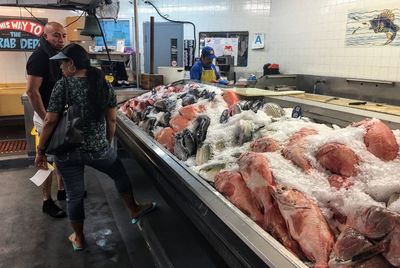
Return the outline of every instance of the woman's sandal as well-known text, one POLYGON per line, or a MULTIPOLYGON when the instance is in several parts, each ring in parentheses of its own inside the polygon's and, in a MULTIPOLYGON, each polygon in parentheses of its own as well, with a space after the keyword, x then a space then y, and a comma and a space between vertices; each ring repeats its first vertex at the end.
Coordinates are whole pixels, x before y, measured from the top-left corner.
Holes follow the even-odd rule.
POLYGON ((84 248, 84 243, 80 246, 79 247, 73 239, 72 236, 76 235, 75 234, 71 234, 69 237, 69 239, 72 245, 74 251, 80 251, 84 250, 85 246, 84 248))
POLYGON ((152 202, 150 207, 146 209, 145 209, 139 213, 139 215, 133 218, 132 217, 131 223, 133 224, 137 224, 141 218, 153 211, 155 210, 157 205, 156 202, 152 202))

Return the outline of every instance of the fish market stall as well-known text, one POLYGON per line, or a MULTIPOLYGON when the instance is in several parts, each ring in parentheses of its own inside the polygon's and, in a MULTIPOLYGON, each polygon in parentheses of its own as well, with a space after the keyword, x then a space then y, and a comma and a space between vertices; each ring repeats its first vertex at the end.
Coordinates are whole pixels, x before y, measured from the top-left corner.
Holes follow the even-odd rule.
POLYGON ((272 267, 349 267, 356 265, 377 265, 381 267, 399 266, 399 240, 400 182, 397 175, 400 171, 399 146, 400 130, 392 131, 382 119, 352 120, 350 125, 344 123, 336 125, 328 119, 332 126, 318 123, 307 117, 292 118, 292 105, 279 105, 268 100, 288 97, 256 98, 241 100, 233 90, 189 82, 185 84, 161 86, 128 101, 119 108, 117 129, 119 139, 151 174, 160 190, 173 203, 188 216, 230 266, 259 267, 265 265, 272 267))

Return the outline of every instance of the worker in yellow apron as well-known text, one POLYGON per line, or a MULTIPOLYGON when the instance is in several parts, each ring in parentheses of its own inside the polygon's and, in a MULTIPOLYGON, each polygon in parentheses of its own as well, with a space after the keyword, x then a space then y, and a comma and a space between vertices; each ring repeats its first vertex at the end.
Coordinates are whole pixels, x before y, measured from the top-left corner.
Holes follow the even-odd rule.
POLYGON ((214 49, 208 46, 207 46, 203 48, 201 52, 201 56, 200 60, 196 61, 194 65, 192 67, 190 71, 190 79, 194 80, 198 80, 204 83, 218 83, 220 80, 220 75, 216 69, 215 65, 212 63, 214 58, 216 58, 214 51, 214 49))

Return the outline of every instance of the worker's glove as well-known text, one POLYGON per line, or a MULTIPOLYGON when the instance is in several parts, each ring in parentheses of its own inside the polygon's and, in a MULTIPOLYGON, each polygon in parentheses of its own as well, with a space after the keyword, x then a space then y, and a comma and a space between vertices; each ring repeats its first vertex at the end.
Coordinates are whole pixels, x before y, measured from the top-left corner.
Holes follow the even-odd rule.
POLYGON ((222 79, 218 81, 218 83, 224 85, 226 85, 230 82, 228 80, 224 80, 222 79))

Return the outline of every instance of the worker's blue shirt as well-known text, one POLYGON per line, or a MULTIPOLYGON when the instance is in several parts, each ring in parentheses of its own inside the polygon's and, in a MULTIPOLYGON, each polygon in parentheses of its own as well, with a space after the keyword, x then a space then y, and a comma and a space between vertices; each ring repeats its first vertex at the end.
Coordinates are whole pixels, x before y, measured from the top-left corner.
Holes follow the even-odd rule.
POLYGON ((197 60, 190 70, 190 79, 195 80, 201 80, 201 77, 203 69, 204 67, 204 70, 208 70, 213 69, 216 75, 217 80, 220 79, 220 74, 218 73, 214 64, 209 65, 211 66, 206 66, 202 64, 201 60, 197 60))

